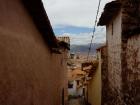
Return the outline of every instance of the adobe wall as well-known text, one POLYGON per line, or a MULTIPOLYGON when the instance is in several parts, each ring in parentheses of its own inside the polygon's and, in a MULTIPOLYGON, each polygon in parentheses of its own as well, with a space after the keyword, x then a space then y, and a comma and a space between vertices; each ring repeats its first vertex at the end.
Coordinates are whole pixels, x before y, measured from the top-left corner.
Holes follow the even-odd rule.
POLYGON ((109 105, 121 105, 122 101, 122 96, 121 92, 122 88, 120 87, 122 87, 122 83, 121 72, 122 72, 121 65, 121 43, 122 45, 121 40, 121 24, 122 20, 121 17, 122 15, 121 10, 113 20, 114 21, 109 23, 111 24, 107 25, 107 49, 108 53, 107 51, 108 59, 108 78, 110 91, 108 91, 110 101, 109 105))
MULTIPOLYGON (((63 49, 63 51, 62 55, 56 55, 62 57, 60 59, 61 63, 62 64, 58 66, 60 66, 59 72, 56 72, 61 74, 61 79, 62 83, 60 87, 62 87, 62 91, 64 88, 64 105, 67 105, 68 99, 68 80, 67 76, 68 72, 67 63, 68 55, 69 51, 67 49, 63 49)), ((62 99, 61 100, 62 102, 62 99)))
POLYGON ((64 67, 65 63, 64 56, 51 53, 48 47, 37 30, 32 21, 32 20, 20 2, 20 0, 0 0, 0 105, 60 105, 62 102, 62 90, 66 87, 65 83, 64 78, 63 78, 66 72, 64 67))
POLYGON ((132 0, 134 1, 128 0, 124 0, 123 3, 123 18, 122 27, 123 31, 122 36, 122 43, 123 41, 122 48, 123 49, 122 56, 122 68, 123 90, 123 94, 124 104, 127 105, 136 105, 140 104, 140 84, 140 34, 137 33, 140 33, 140 14, 138 14, 140 11, 140 1, 138 0, 132 0))
POLYGON ((136 105, 140 104, 140 93, 139 88, 140 90, 140 83, 139 85, 140 81, 140 34, 138 35, 134 35, 128 38, 126 43, 123 43, 127 46, 126 47, 124 51, 124 55, 123 60, 124 63, 122 75, 123 79, 123 87, 124 99, 124 103, 127 105, 136 105))

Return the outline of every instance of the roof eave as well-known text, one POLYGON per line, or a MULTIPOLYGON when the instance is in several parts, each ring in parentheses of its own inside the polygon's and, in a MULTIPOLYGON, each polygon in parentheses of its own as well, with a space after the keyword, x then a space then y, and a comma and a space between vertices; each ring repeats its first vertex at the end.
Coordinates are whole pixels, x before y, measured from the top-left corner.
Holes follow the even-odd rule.
POLYGON ((98 26, 103 26, 109 24, 109 23, 120 10, 121 8, 121 3, 118 1, 114 1, 107 3, 105 6, 104 11, 101 16, 98 23, 98 26))
POLYGON ((43 38, 50 48, 57 48, 58 45, 57 40, 54 33, 48 17, 43 5, 42 1, 40 0, 22 0, 22 2, 30 15, 33 20, 34 23, 38 30, 41 34, 43 38))

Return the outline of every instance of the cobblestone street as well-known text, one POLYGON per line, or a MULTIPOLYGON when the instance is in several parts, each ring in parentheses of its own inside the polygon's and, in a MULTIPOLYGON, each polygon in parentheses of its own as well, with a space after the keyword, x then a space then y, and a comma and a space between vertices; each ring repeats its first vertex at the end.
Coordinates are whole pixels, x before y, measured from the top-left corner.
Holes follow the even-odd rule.
POLYGON ((84 102, 85 101, 81 98, 76 98, 78 99, 70 99, 69 103, 67 104, 70 105, 85 105, 84 102))

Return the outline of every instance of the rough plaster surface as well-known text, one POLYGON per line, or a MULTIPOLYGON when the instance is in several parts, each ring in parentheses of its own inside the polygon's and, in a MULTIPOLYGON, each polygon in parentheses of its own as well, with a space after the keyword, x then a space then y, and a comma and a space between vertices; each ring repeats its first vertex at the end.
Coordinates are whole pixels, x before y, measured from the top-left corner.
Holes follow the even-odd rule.
POLYGON ((93 74, 92 80, 89 81, 88 88, 88 103, 90 103, 92 105, 101 105, 101 54, 102 53, 98 52, 99 62, 99 64, 94 75, 93 74))
POLYGON ((1 0, 0 3, 0 105, 60 105, 62 102, 62 93, 63 87, 65 90, 65 95, 66 93, 66 87, 67 81, 64 81, 65 76, 67 71, 65 67, 66 63, 65 54, 60 55, 51 53, 48 47, 45 43, 37 29, 32 21, 32 20, 26 11, 20 0, 1 0))
POLYGON ((116 17, 115 16, 112 23, 111 21, 109 25, 107 25, 107 44, 108 68, 108 85, 109 83, 108 96, 109 96, 103 103, 104 105, 106 104, 113 105, 111 104, 118 105, 137 105, 140 103, 139 99, 140 100, 140 76, 140 36, 139 34, 135 34, 131 36, 123 35, 122 31, 125 26, 126 29, 126 24, 123 24, 124 18, 120 18, 127 14, 123 14, 119 13, 116 17), (112 29, 114 30, 112 35, 112 29), (108 99, 112 101, 107 101, 108 99), (108 102, 110 103, 105 103, 108 102), (113 24, 113 28, 112 26, 113 24))
POLYGON ((121 88, 122 84, 120 83, 122 83, 121 74, 122 70, 121 69, 121 14, 122 16, 121 11, 120 11, 118 15, 113 19, 107 27, 107 45, 108 61, 108 75, 110 91, 109 90, 110 94, 110 97, 112 101, 110 101, 111 104, 118 105, 119 102, 120 104, 121 105, 122 101, 121 96, 122 98, 121 93, 121 88))
MULTIPOLYGON (((140 41, 139 26, 139 21, 140 23, 139 17, 139 13, 138 15, 140 9, 140 5, 139 0, 122 0, 122 9, 119 14, 114 15, 114 17, 107 26, 107 45, 108 71, 107 76, 108 74, 108 89, 107 94, 106 94, 108 98, 104 98, 102 102, 103 105, 139 105, 140 103, 140 41), (112 33, 112 29, 113 31, 114 29, 113 34, 112 33)), ((106 74, 103 75, 106 76, 106 74)))
POLYGON ((129 105, 136 105, 140 104, 140 90, 139 92, 140 88, 140 35, 136 35, 132 36, 127 39, 126 48, 124 54, 125 52, 125 58, 128 58, 123 60, 123 61, 127 63, 126 64, 123 69, 123 78, 125 81, 123 82, 124 94, 124 104, 129 105))

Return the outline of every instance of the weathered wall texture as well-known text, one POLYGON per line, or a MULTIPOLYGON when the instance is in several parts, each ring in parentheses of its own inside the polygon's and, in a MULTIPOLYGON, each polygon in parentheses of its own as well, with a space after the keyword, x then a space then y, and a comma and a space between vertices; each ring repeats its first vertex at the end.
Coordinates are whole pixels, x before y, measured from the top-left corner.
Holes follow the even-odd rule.
MULTIPOLYGON (((131 105, 134 104, 132 105, 140 104, 140 34, 138 35, 134 36, 128 39, 126 54, 127 62, 127 68, 128 66, 127 71, 128 75, 127 76, 127 82, 128 82, 127 84, 129 88, 128 87, 128 92, 130 96, 129 96, 128 100, 130 101, 130 97, 131 99, 131 103, 132 101, 131 105)), ((128 104, 130 105, 130 103, 128 104)))
MULTIPOLYGON (((108 98, 103 101, 103 105, 139 105, 140 103, 140 54, 140 13, 139 15, 140 9, 140 0, 119 0, 121 4, 121 10, 119 14, 115 14, 114 17, 107 26, 107 39, 108 69, 108 79, 109 88, 106 94, 108 98)), ((102 90, 105 91, 107 90, 102 90)))
POLYGON ((138 0, 124 0, 122 9, 123 7, 122 30, 122 50, 122 77, 123 83, 122 87, 123 89, 123 93, 124 105, 139 105, 140 103, 140 67, 140 34, 137 33, 140 33, 140 13, 139 15, 140 9, 140 1, 138 0))
POLYGON ((108 97, 109 95, 109 90, 110 92, 108 77, 109 79, 108 74, 109 70, 108 72, 108 67, 107 52, 107 46, 105 46, 100 49, 101 57, 101 84, 102 82, 101 91, 102 89, 101 94, 101 105, 106 105, 104 104, 108 105, 110 102, 110 97, 108 97))
POLYGON ((45 43, 40 34, 37 30, 32 21, 32 20, 20 2, 20 0, 1 0, 0 3, 0 105, 60 105, 62 102, 62 91, 65 86, 64 76, 66 72, 64 67, 63 69, 63 67, 65 64, 65 60, 63 55, 51 54, 49 49, 47 45, 45 43))
POLYGON ((123 43, 126 45, 126 49, 124 51, 124 56, 122 61, 123 61, 125 65, 123 67, 122 78, 123 76, 123 84, 124 100, 124 104, 127 105, 136 105, 140 104, 140 90, 139 92, 140 88, 140 35, 134 35, 130 37, 129 37, 126 42, 127 43, 123 43))
POLYGON ((121 17, 122 15, 121 10, 116 17, 107 25, 107 50, 108 54, 107 52, 108 58, 108 77, 110 90, 109 92, 110 96, 109 94, 110 101, 111 100, 109 105, 118 105, 119 102, 119 105, 121 105, 122 101, 121 96, 122 98, 121 93, 121 88, 122 84, 120 83, 122 83, 121 74, 122 71, 121 66, 121 24, 122 20, 121 17))

